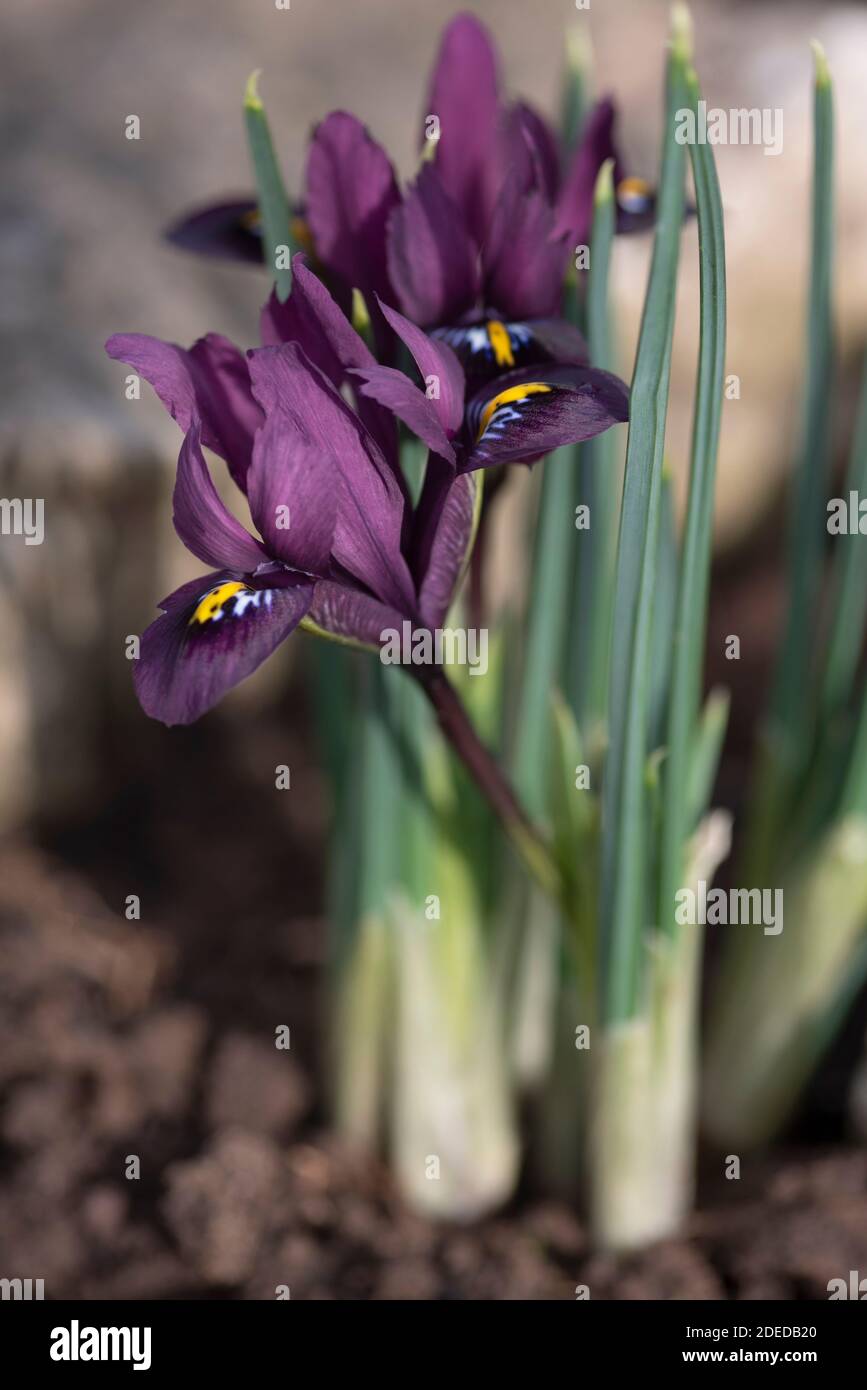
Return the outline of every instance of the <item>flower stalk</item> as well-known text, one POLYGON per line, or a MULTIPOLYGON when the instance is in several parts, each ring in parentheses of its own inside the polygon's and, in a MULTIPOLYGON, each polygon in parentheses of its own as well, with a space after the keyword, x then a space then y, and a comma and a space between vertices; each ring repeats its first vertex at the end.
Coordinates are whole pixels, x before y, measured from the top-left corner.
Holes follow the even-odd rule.
POLYGON ((412 668, 435 713, 440 729, 493 811, 525 868, 546 894, 567 904, 566 888, 541 831, 530 819, 497 761, 481 741, 455 689, 441 666, 412 668))

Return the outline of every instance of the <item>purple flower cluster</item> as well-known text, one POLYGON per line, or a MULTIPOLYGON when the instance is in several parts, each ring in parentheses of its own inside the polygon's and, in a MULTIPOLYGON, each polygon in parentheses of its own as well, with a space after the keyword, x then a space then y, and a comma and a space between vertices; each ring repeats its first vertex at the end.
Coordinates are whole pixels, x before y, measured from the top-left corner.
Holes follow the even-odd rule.
MULTIPOLYGON (((579 331, 558 318, 570 249, 587 231, 596 172, 611 147, 612 107, 604 102, 590 116, 587 136, 562 180, 554 140, 541 119, 525 105, 502 106, 493 51, 480 24, 466 15, 452 22, 444 37, 428 101, 441 126, 435 157, 402 195, 386 155, 353 116, 335 112, 316 129, 310 150, 304 208, 310 260, 295 256, 291 297, 283 304, 272 295, 262 314, 262 347, 245 353, 213 333, 186 349, 142 335, 115 335, 106 349, 146 378, 184 432, 174 496, 174 524, 182 542, 211 572, 171 593, 143 637, 134 681, 144 711, 170 725, 194 721, 255 668, 300 624, 375 649, 385 629, 442 626, 469 557, 480 498, 480 470, 513 462, 530 463, 562 445, 587 439, 628 418, 628 389, 617 377, 590 367, 579 331), (258 537, 247 531, 222 504, 208 470, 203 447, 221 456, 246 499, 258 537), (398 456, 399 422, 430 450, 421 495, 413 506, 398 456), (353 290, 361 291, 370 312, 374 353, 349 321, 353 290)), ((248 206, 226 204, 191 218, 174 234, 183 244, 244 254, 254 235, 248 206)))

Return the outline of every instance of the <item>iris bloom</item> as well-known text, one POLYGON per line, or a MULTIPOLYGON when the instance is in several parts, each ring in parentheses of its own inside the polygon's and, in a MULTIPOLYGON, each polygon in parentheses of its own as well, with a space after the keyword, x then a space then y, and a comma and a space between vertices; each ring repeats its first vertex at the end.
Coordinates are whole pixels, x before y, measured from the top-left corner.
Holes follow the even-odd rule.
MULTIPOLYGON (((445 29, 425 108, 440 124, 433 157, 402 196, 389 157, 358 120, 347 112, 332 112, 314 131, 308 158, 303 213, 292 222, 295 240, 316 256, 343 307, 348 310, 352 288, 359 289, 372 307, 379 357, 390 361, 394 341, 376 308, 377 295, 398 306, 407 318, 449 343, 462 362, 472 388, 507 372, 544 363, 584 361, 584 344, 579 332, 559 318, 564 278, 576 246, 589 240, 595 179, 605 159, 614 157, 619 231, 648 225, 654 214, 654 196, 642 180, 626 178, 613 142, 614 106, 607 98, 594 109, 565 179, 561 175, 557 141, 544 120, 527 104, 502 102, 495 52, 486 30, 472 15, 461 15, 445 29)), ((172 229, 172 239, 187 248, 262 260, 255 199, 204 209, 172 229)))
POLYGON ((174 524, 182 542, 211 572, 182 586, 159 604, 164 613, 145 631, 135 672, 136 691, 146 712, 168 724, 191 723, 251 672, 301 623, 335 637, 378 649, 384 632, 409 620, 415 628, 435 629, 444 623, 471 548, 479 495, 478 470, 500 463, 532 460, 561 445, 594 436, 627 416, 627 388, 614 376, 585 367, 556 366, 543 376, 496 382, 466 405, 464 371, 453 352, 383 303, 383 319, 411 353, 424 386, 392 368, 380 366, 318 278, 296 256, 292 294, 284 309, 294 340, 243 354, 226 339, 210 334, 188 350, 140 334, 110 338, 106 350, 147 378, 184 432, 174 494, 174 524), (431 450, 423 493, 413 509, 398 462, 396 417, 404 421, 431 450), (246 498, 258 536, 252 534, 224 507, 208 471, 203 445, 222 457, 246 498), (355 410, 344 397, 348 387, 355 394, 355 410))

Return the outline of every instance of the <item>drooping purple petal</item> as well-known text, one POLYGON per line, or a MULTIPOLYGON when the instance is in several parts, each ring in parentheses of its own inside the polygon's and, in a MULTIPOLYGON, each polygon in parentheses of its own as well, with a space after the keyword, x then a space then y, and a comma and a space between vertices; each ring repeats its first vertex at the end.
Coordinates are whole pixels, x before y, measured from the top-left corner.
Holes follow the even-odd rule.
MULTIPOLYGON (((374 367, 377 360, 318 277, 308 269, 304 257, 299 253, 293 259, 292 289, 288 300, 281 303, 273 291, 261 314, 261 335, 264 346, 277 346, 287 342, 298 342, 310 361, 321 370, 338 390, 349 378, 347 374, 351 368, 374 367)), ((360 399, 359 414, 393 467, 397 467, 397 441, 395 424, 390 412, 379 407, 374 401, 360 399)))
POLYGON ((510 107, 503 127, 506 144, 504 167, 511 162, 523 165, 522 181, 528 190, 534 188, 543 194, 549 204, 554 202, 559 188, 560 178, 559 155, 555 136, 543 117, 525 102, 517 102, 510 107))
POLYGON ((333 455, 340 469, 340 492, 333 550, 334 558, 382 599, 402 610, 415 602, 411 578, 400 548, 407 499, 376 443, 320 370, 313 366, 296 343, 277 348, 266 348, 250 352, 249 359, 253 389, 266 414, 281 413, 286 430, 333 455))
POLYGON ((380 307, 388 323, 409 350, 426 385, 426 393, 447 436, 452 437, 457 431, 463 418, 464 398, 464 374, 456 355, 446 343, 430 337, 401 314, 380 301, 380 307))
POLYGON ((562 446, 594 437, 613 425, 628 420, 628 389, 616 375, 592 368, 553 366, 535 381, 522 380, 519 374, 510 374, 471 403, 468 418, 474 437, 460 471, 513 462, 529 463, 562 446))
POLYGON ((184 585, 160 603, 163 613, 142 635, 141 655, 134 668, 134 685, 140 702, 146 714, 168 725, 189 724, 211 709, 227 691, 253 672, 294 629, 309 609, 314 590, 314 582, 282 571, 278 584, 248 576, 241 580, 225 572, 205 575, 184 585))
POLYGON ((388 260, 390 277, 405 312, 414 322, 425 325, 456 321, 475 306, 481 292, 477 247, 466 228, 459 208, 445 190, 437 170, 433 165, 426 165, 400 205, 391 216, 388 229, 388 260))
POLYGON ((360 389, 363 396, 374 400, 390 410, 431 449, 440 454, 454 466, 456 459, 453 447, 440 419, 434 402, 403 373, 393 368, 375 366, 371 368, 354 370, 353 374, 362 383, 360 389))
POLYGON ((348 286, 389 295, 386 255, 386 227, 390 213, 400 200, 394 172, 386 154, 355 116, 337 110, 320 123, 314 133, 307 162, 305 206, 317 253, 323 264, 340 276, 348 286))
POLYGON ((189 350, 144 334, 113 335, 106 344, 107 355, 129 364, 152 385, 158 396, 186 434, 195 418, 201 421, 202 443, 225 460, 234 479, 243 492, 255 433, 262 421, 262 413, 252 394, 247 364, 242 354, 228 339, 216 334, 209 334, 195 343, 189 350))
POLYGON ((445 188, 464 216, 466 224, 479 244, 484 239, 500 173, 498 166, 498 131, 500 108, 496 57, 487 30, 472 14, 462 14, 455 18, 445 29, 433 73, 425 116, 436 115, 441 126, 436 151, 435 165, 445 188))
POLYGON ((197 419, 191 426, 181 447, 173 499, 173 521, 178 535, 187 548, 205 564, 215 568, 252 572, 268 557, 264 548, 225 507, 216 490, 201 449, 201 428, 197 419))
POLYGON ((457 475, 450 486, 435 524, 426 568, 422 579, 419 600, 420 615, 424 624, 433 629, 441 627, 453 601, 467 562, 475 528, 477 494, 482 483, 473 473, 457 475))
POLYGON ((554 232, 555 237, 567 237, 570 249, 578 245, 588 245, 592 226, 595 186, 598 175, 603 163, 610 158, 615 159, 614 176, 615 187, 620 183, 623 171, 614 140, 616 109, 612 98, 606 97, 599 101, 588 116, 581 139, 563 184, 558 202, 554 232))
POLYGON ((245 262, 261 266, 263 261, 263 246, 257 201, 252 195, 238 200, 226 200, 195 210, 172 224, 165 233, 166 239, 177 247, 194 253, 245 262))
POLYGON ((264 425, 257 435, 248 476, 248 496, 252 518, 264 539, 270 555, 295 569, 314 575, 326 575, 330 567, 330 554, 334 541, 340 490, 340 471, 334 454, 319 446, 308 444, 294 428, 288 428, 281 410, 268 413, 264 425))
POLYGON ((561 304, 566 261, 566 244, 553 238, 554 216, 547 199, 538 191, 524 192, 520 185, 520 173, 517 169, 510 172, 504 184, 492 219, 490 236, 483 250, 486 300, 508 318, 521 319, 544 318, 556 315, 561 304))
POLYGON ((381 645, 384 633, 390 629, 399 631, 406 614, 379 601, 355 586, 339 581, 317 582, 315 594, 308 616, 311 623, 332 636, 378 649, 381 645))

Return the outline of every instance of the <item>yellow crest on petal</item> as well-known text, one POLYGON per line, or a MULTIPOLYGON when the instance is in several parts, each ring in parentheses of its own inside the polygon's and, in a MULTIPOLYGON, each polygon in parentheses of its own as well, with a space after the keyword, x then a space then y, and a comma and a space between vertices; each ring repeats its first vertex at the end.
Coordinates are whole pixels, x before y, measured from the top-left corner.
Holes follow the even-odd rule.
POLYGON ((190 619, 190 625, 196 624, 203 625, 221 617, 226 603, 235 595, 247 589, 246 585, 238 581, 225 581, 208 592, 201 600, 194 611, 190 619))
POLYGON ((495 413, 505 406, 520 404, 533 395, 552 392, 552 387, 539 381, 521 384, 511 387, 497 395, 488 402, 481 415, 477 435, 477 442, 480 440, 495 413))

